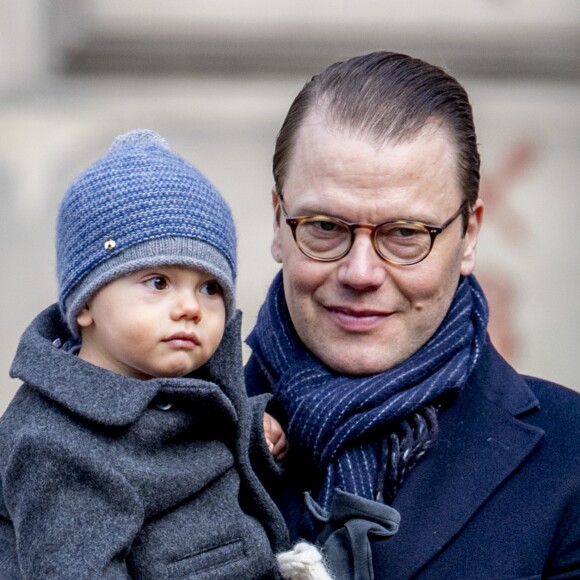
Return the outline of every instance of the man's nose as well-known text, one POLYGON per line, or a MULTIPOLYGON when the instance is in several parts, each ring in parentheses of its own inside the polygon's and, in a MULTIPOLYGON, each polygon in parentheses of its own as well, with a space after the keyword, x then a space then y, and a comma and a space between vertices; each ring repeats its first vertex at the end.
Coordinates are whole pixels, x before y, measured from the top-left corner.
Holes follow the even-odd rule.
POLYGON ((339 266, 338 277, 340 282, 355 289, 361 290, 369 288, 377 288, 384 282, 386 275, 386 264, 375 251, 372 241, 371 234, 368 230, 362 229, 356 229, 354 242, 348 254, 339 261, 339 266))

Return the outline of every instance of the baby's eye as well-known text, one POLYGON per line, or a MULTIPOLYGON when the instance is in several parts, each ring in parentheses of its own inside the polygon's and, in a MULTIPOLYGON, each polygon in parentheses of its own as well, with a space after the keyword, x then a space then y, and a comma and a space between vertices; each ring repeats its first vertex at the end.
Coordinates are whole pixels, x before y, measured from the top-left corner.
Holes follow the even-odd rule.
POLYGON ((217 281, 213 280, 205 283, 201 288, 201 292, 211 296, 216 295, 223 295, 223 290, 220 284, 217 281))
POLYGON ((155 276, 150 278, 145 282, 146 286, 152 289, 157 290, 165 290, 168 286, 168 282, 166 278, 162 276, 155 276))

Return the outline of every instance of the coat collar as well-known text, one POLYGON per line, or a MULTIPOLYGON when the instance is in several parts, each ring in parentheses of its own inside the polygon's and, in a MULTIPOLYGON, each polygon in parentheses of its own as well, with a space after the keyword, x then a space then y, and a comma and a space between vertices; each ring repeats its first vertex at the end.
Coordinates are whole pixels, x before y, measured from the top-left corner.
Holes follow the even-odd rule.
POLYGON ((484 350, 480 361, 457 400, 440 414, 440 429, 438 443, 426 455, 407 479, 393 505, 402 514, 401 524, 398 534, 388 542, 393 542, 387 549, 394 559, 406 564, 400 571, 402 576, 409 577, 416 573, 444 547, 462 528, 494 491, 529 455, 543 436, 543 431, 523 422, 519 417, 539 407, 538 401, 523 379, 505 362, 489 343, 484 350))
POLYGON ((109 426, 122 426, 134 423, 159 392, 170 393, 183 393, 220 399, 220 403, 235 418, 236 412, 231 403, 216 384, 196 378, 139 380, 114 373, 90 364, 56 346, 67 339, 68 332, 56 304, 41 312, 23 334, 10 372, 11 376, 23 380, 45 396, 84 418, 109 426))

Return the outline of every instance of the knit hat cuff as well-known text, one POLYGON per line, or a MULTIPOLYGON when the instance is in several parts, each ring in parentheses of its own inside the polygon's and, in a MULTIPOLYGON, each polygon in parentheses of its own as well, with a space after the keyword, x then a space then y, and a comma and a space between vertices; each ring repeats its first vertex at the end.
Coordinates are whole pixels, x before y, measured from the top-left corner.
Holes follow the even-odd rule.
POLYGON ((235 281, 231 266, 220 251, 213 246, 200 240, 184 237, 167 237, 142 242, 126 249, 97 266, 74 288, 60 305, 63 314, 72 333, 76 338, 80 334, 76 319, 79 312, 94 294, 106 284, 124 275, 140 269, 158 266, 180 265, 195 268, 209 273, 216 278, 223 288, 227 321, 231 318, 235 311, 235 281))

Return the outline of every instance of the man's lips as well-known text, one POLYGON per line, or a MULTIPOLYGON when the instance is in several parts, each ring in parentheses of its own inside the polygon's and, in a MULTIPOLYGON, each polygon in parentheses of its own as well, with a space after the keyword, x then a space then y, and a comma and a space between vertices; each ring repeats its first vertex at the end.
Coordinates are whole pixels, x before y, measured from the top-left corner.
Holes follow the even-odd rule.
POLYGON ((166 338, 161 342, 163 342, 175 348, 192 349, 200 344, 199 340, 195 334, 189 333, 177 333, 166 338))
POLYGON ((330 305, 325 307, 332 320, 342 328, 349 331, 367 331, 372 329, 388 318, 393 313, 386 311, 382 311, 371 309, 355 309, 348 307, 330 305))

